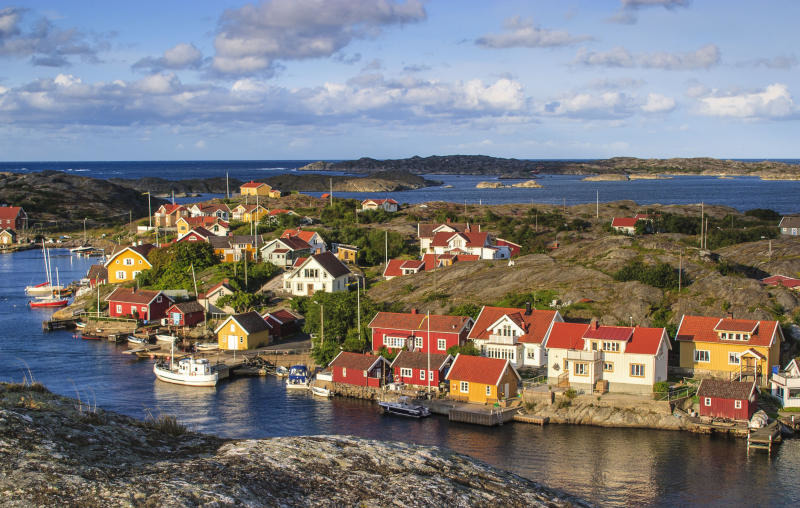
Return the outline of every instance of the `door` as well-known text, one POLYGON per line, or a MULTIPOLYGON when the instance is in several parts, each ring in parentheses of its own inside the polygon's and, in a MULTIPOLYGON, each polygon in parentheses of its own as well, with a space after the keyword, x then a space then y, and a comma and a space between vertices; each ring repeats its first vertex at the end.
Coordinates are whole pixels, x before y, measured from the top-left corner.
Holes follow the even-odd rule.
POLYGON ((181 322, 181 314, 177 312, 173 312, 175 313, 172 313, 172 324, 175 326, 180 326, 181 322))
POLYGON ((504 385, 503 392, 503 398, 506 399, 509 397, 510 390, 509 383, 505 383, 504 385))
POLYGON ((227 349, 231 350, 235 350, 238 349, 238 337, 235 335, 228 335, 228 344, 227 349))
POLYGON ((314 293, 314 285, 312 284, 307 284, 307 294, 308 296, 312 296, 314 293))

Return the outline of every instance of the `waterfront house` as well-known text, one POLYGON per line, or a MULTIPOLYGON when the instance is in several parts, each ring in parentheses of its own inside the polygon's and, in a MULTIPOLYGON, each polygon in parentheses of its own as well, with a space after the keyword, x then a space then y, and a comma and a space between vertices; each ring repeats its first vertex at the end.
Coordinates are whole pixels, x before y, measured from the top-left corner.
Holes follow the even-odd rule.
POLYGON ((269 262, 277 266, 288 268, 292 266, 297 259, 310 256, 312 248, 307 242, 296 236, 293 237, 279 238, 268 241, 264 245, 260 250, 261 259, 269 262))
POLYGON ((230 230, 229 223, 212 216, 197 216, 195 217, 182 217, 177 220, 176 227, 178 236, 184 235, 193 228, 201 227, 218 236, 226 236, 230 230))
POLYGON ((152 264, 148 261, 148 253, 156 247, 151 244, 140 244, 123 247, 116 247, 104 265, 108 272, 108 282, 113 284, 118 283, 130 282, 136 278, 141 272, 152 268, 152 264))
POLYGON ((171 298, 167 296, 161 291, 157 291, 129 288, 116 288, 105 300, 109 305, 109 317, 123 317, 136 318, 147 322, 160 320, 166 316, 166 312, 173 302, 171 298))
POLYGON ((390 372, 390 364, 384 357, 377 355, 364 354, 341 351, 329 365, 334 383, 350 384, 350 385, 379 388, 385 384, 390 372))
POLYGON ((781 220, 778 227, 782 235, 796 236, 800 235, 800 216, 784 216, 781 220))
POLYGON ((611 224, 612 229, 630 235, 635 235, 635 226, 639 219, 635 218, 627 217, 614 217, 611 224))
POLYGON ((456 400, 475 403, 490 404, 503 400, 517 397, 521 378, 516 370, 509 360, 473 356, 458 354, 446 376, 450 388, 449 397, 456 400))
POLYGON ((0 205, 0 229, 6 229, 15 231, 27 229, 28 221, 28 216, 22 207, 16 206, 12 206, 0 205))
POLYGON ((750 377, 756 377, 761 386, 766 386, 772 369, 780 366, 780 344, 785 340, 778 321, 734 319, 731 315, 725 318, 684 315, 679 325, 676 337, 680 350, 680 368, 687 374, 698 376, 711 376, 727 378, 734 376, 742 379, 750 377))
POLYGON ((272 187, 266 183, 250 181, 250 182, 245 183, 240 186, 240 192, 242 196, 269 196, 269 194, 272 189, 272 187))
POLYGON ((338 259, 346 263, 356 264, 358 256, 359 249, 357 246, 345 244, 337 243, 332 245, 332 250, 338 259))
POLYGON ((270 328, 270 335, 276 339, 288 337, 301 331, 303 317, 288 309, 280 309, 262 314, 262 317, 267 323, 270 328))
POLYGON ((11 245, 16 243, 16 236, 17 238, 16 232, 12 229, 0 229, 0 245, 7 246, 11 245))
POLYGON ((307 243, 312 247, 312 253, 317 254, 324 253, 327 249, 325 242, 317 232, 304 230, 297 228, 299 229, 287 229, 281 234, 281 238, 298 237, 307 243))
POLYGON ((433 253, 431 247, 431 243, 436 233, 445 232, 453 233, 456 232, 475 231, 480 232, 481 228, 479 224, 471 226, 467 223, 456 223, 452 222, 448 219, 446 223, 418 223, 417 232, 417 236, 420 242, 420 250, 421 254, 433 253))
POLYGON ((232 216, 233 220, 249 223, 252 222, 259 222, 262 218, 268 214, 268 210, 259 204, 240 204, 232 210, 232 216))
POLYGON ((543 343, 553 323, 562 322, 563 318, 558 311, 548 310, 534 310, 528 302, 525 308, 511 308, 484 306, 477 318, 475 324, 468 336, 481 351, 481 356, 509 360, 516 367, 540 367, 546 364, 547 358, 543 343))
POLYGON ((398 202, 392 199, 367 199, 361 202, 362 207, 362 211, 382 209, 387 212, 393 213, 398 211, 398 202))
POLYGON ((183 242, 196 243, 201 242, 209 243, 212 236, 217 236, 212 233, 201 226, 198 226, 184 233, 179 235, 175 242, 183 242))
POLYGON ((728 420, 749 421, 758 408, 758 390, 756 381, 743 382, 713 379, 708 378, 701 381, 697 394, 699 401, 699 413, 701 417, 723 418, 728 420))
POLYGON ((296 296, 312 296, 316 291, 331 292, 347 291, 349 278, 352 274, 351 270, 331 252, 324 252, 320 254, 315 254, 305 258, 299 258, 290 270, 284 273, 284 290, 296 296))
POLYGON ((788 408, 800 408, 800 358, 793 358, 784 369, 772 373, 770 380, 771 388, 771 394, 781 401, 782 406, 788 408))
POLYGON ((179 218, 189 216, 189 212, 187 208, 181 205, 171 204, 164 204, 159 207, 154 214, 154 226, 164 228, 171 228, 175 227, 179 218))
POLYGON ((177 303, 172 305, 167 309, 166 313, 169 325, 174 326, 194 326, 205 321, 205 309, 197 300, 177 303))
POLYGON ((431 314, 429 320, 427 314, 418 313, 415 309, 410 313, 378 312, 368 325, 371 331, 372 343, 372 351, 378 351, 384 347, 391 352, 403 349, 411 351, 427 352, 443 354, 451 347, 464 345, 474 321, 469 316, 455 316, 431 314))
POLYGON ((589 325, 578 323, 554 323, 545 340, 547 352, 547 374, 549 383, 589 391, 651 394, 655 383, 667 380, 668 352, 671 348, 665 328, 632 327, 599 325, 595 319, 589 325))
POLYGON ((390 259, 384 270, 383 275, 386 280, 390 280, 396 277, 417 273, 424 270, 426 265, 424 261, 418 260, 394 259, 390 259))
POLYGON ((393 375, 393 381, 417 387, 429 387, 438 391, 440 382, 443 382, 454 359, 451 355, 438 353, 429 354, 418 351, 410 351, 402 350, 391 364, 393 375))
POLYGON ((781 286, 785 287, 789 289, 800 290, 800 279, 786 276, 782 275, 772 275, 774 276, 769 276, 762 279, 760 281, 763 285, 776 286, 781 286))
POLYGON ((221 350, 247 350, 269 345, 270 341, 269 327, 264 319, 260 316, 258 312, 251 311, 243 313, 229 316, 213 331, 217 337, 218 345, 221 350))
POLYGON ((92 264, 89 269, 86 277, 89 281, 90 287, 94 288, 98 285, 104 284, 108 282, 108 270, 104 265, 100 264, 92 264))

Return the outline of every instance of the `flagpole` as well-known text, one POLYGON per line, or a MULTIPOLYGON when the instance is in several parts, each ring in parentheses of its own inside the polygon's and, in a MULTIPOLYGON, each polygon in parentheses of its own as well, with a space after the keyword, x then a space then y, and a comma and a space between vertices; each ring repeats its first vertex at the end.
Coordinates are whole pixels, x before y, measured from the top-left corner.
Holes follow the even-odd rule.
POLYGON ((430 381, 431 377, 430 372, 430 311, 428 311, 427 316, 427 370, 426 374, 427 380, 427 390, 430 395, 430 381))

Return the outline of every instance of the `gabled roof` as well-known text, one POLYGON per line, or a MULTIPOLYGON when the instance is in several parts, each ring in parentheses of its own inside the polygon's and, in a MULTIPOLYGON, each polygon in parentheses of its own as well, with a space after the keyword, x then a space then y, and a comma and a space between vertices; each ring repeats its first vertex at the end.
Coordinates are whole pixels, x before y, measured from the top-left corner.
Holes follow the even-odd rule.
POLYGON ((795 278, 782 275, 773 275, 768 277, 761 279, 760 283, 767 285, 771 285, 776 286, 781 285, 788 288, 794 288, 800 286, 800 279, 795 278))
POLYGON ((103 265, 99 264, 95 264, 90 266, 87 274, 87 278, 91 280, 108 280, 108 272, 107 268, 103 265))
POLYGON ((135 245, 122 247, 120 246, 115 247, 104 266, 108 267, 116 257, 127 251, 130 251, 135 253, 142 257, 145 263, 150 267, 152 266, 147 257, 150 251, 156 248, 154 244, 149 244, 135 245))
POLYGON ((245 183, 240 186, 240 188, 258 188, 264 186, 271 188, 270 186, 262 182, 255 182, 251 180, 250 182, 245 183))
POLYGON ((703 379, 697 393, 698 397, 707 397, 728 399, 745 400, 749 399, 753 394, 756 389, 756 381, 748 382, 729 381, 713 379, 703 379))
MULTIPOLYGON (((740 323, 725 324, 725 326, 734 326, 752 329, 758 325, 748 341, 733 341, 720 339, 716 330, 720 330, 718 326, 724 320, 717 317, 696 316, 684 315, 677 331, 676 340, 680 341, 726 343, 733 343, 754 346, 771 347, 775 336, 781 334, 777 321, 731 320, 740 323)), ((735 332, 738 330, 723 330, 735 332)))
POLYGON ((758 325, 758 321, 727 318, 724 318, 719 321, 715 327, 715 331, 741 332, 744 333, 753 333, 756 329, 758 325))
POLYGON ((259 204, 238 204, 233 210, 239 210, 240 208, 242 213, 252 213, 257 210, 261 210, 266 211, 266 208, 259 204))
POLYGON ((580 323, 573 323, 555 322, 552 326, 545 345, 548 349, 552 348, 559 349, 580 350, 584 350, 584 341, 583 336, 590 325, 580 323))
POLYGON ((269 320, 273 320, 279 324, 286 324, 297 321, 301 320, 300 316, 287 309, 279 309, 279 310, 268 312, 262 315, 262 316, 269 324, 269 320))
POLYGON ((269 215, 271 216, 275 216, 284 214, 288 214, 297 215, 291 210, 283 209, 277 208, 279 209, 274 209, 270 210, 269 215))
POLYGON ((219 219, 212 215, 204 215, 206 216, 186 217, 181 217, 177 222, 184 221, 190 226, 196 227, 198 226, 209 227, 214 225, 219 224, 227 228, 229 227, 229 223, 220 219, 219 219))
POLYGON ((206 297, 224 288, 231 292, 235 292, 233 288, 229 283, 229 279, 227 278, 214 285, 209 288, 205 293, 206 297))
POLYGON ((623 341, 627 342, 632 336, 634 331, 633 327, 615 326, 602 326, 595 323, 589 326, 583 337, 586 339, 609 340, 623 341))
POLYGON ((800 228, 800 216, 783 216, 779 224, 779 228, 800 228))
POLYGON ((371 370, 379 362, 389 363, 386 359, 381 356, 377 356, 366 354, 362 354, 342 351, 330 362, 329 367, 337 367, 356 370, 367 371, 371 370))
POLYGON ((198 302, 195 300, 183 302, 173 304, 169 307, 168 312, 173 309, 179 310, 182 314, 187 314, 205 311, 204 307, 198 302))
POLYGON ((202 203, 198 205, 200 209, 203 213, 213 213, 219 210, 225 211, 226 212, 230 212, 230 209, 227 204, 223 203, 202 203))
POLYGON ((15 206, 0 206, 0 220, 12 220, 16 219, 18 215, 22 212, 24 213, 21 207, 15 206))
POLYGON ((445 363, 453 357, 448 354, 439 354, 431 353, 429 354, 417 351, 413 351, 401 350, 395 359, 391 364, 391 368, 406 368, 427 370, 429 363, 432 370, 441 370, 445 363))
POLYGON ((517 378, 521 379, 517 372, 508 360, 458 354, 446 377, 447 380, 464 381, 492 385, 498 385, 506 370, 510 368, 517 378))
POLYGON ((205 228, 200 226, 197 226, 188 231, 177 239, 176 242, 181 242, 185 238, 193 234, 202 238, 207 241, 213 236, 217 236, 205 228))
MULTIPOLYGON (((369 324, 369 328, 383 328, 399 330, 418 331, 426 331, 429 325, 428 323, 427 314, 415 313, 406 313, 378 312, 369 324)), ((466 325, 472 322, 471 318, 467 316, 455 316, 430 314, 430 330, 433 332, 459 332, 466 325)))
POLYGON ((209 236, 208 240, 211 245, 214 249, 226 249, 231 248, 231 237, 225 236, 218 236, 214 235, 210 237, 209 236))
POLYGON ((375 203, 376 205, 380 205, 384 203, 394 204, 398 204, 398 202, 392 199, 367 199, 363 201, 362 200, 362 205, 364 204, 371 203, 375 203))
POLYGON ((312 241, 315 235, 319 236, 321 241, 321 237, 316 232, 312 231, 308 231, 300 229, 287 229, 282 233, 281 238, 293 237, 294 236, 298 237, 310 244, 312 241))
POLYGON ((542 343, 550 326, 556 319, 557 311, 533 309, 529 315, 524 314, 526 309, 484 306, 481 311, 472 329, 469 334, 469 338, 475 340, 488 340, 491 333, 489 327, 501 318, 506 315, 520 327, 525 332, 518 337, 518 341, 524 343, 542 343))
POLYGON ((612 227, 635 227, 636 223, 639 219, 635 218, 625 217, 615 217, 612 221, 612 227))
POLYGON ((0 234, 7 234, 13 237, 16 237, 16 232, 13 230, 12 229, 0 228, 0 234))
POLYGON ((307 250, 312 248, 308 242, 297 236, 282 238, 275 239, 279 242, 284 245, 288 249, 293 251, 300 250, 307 250))
POLYGON ((104 301, 126 303, 141 305, 148 305, 154 301, 159 295, 171 301, 173 300, 160 291, 156 291, 130 288, 116 288, 104 301))
POLYGON ((222 322, 214 331, 215 334, 219 332, 228 322, 232 320, 236 321, 243 330, 248 334, 258 333, 265 330, 269 330, 269 327, 264 319, 260 316, 258 312, 252 311, 249 312, 232 315, 222 322))
POLYGON ((424 261, 416 260, 393 259, 388 262, 383 274, 384 277, 396 277, 404 275, 403 269, 421 270, 425 265, 424 261))
POLYGON ((300 264, 295 263, 294 267, 298 269, 313 259, 334 279, 338 277, 352 273, 350 269, 343 263, 330 251, 327 251, 322 253, 313 255, 307 258, 299 258, 305 260, 300 264))
MULTIPOLYGON (((442 228, 442 230, 448 230, 452 232, 461 232, 466 231, 469 226, 467 223, 460 223, 449 222, 445 223, 418 223, 418 238, 432 238, 434 235, 437 229, 442 228)), ((480 231, 480 226, 477 226, 477 230, 480 231)))

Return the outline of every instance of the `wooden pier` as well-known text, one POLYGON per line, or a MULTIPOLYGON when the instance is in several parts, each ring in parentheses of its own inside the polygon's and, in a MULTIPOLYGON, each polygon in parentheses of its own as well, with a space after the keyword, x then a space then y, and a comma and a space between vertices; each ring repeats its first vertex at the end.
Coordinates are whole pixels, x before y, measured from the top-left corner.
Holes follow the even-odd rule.
POLYGON ((780 422, 774 422, 760 429, 749 430, 747 437, 747 450, 749 454, 751 449, 756 450, 765 450, 770 456, 774 445, 775 444, 780 443, 782 439, 781 435, 780 422))
POLYGON ((513 420, 517 422, 532 424, 542 426, 549 424, 549 417, 542 417, 530 415, 516 414, 513 416, 513 420))
POLYGON ((73 318, 68 318, 64 319, 53 319, 47 320, 42 322, 42 328, 43 332, 48 332, 56 330, 72 329, 76 328, 77 319, 73 318))
POLYGON ((517 408, 494 408, 496 407, 487 408, 481 407, 479 408, 458 409, 454 408, 449 411, 448 418, 450 421, 474 424, 486 426, 493 426, 502 425, 507 422, 512 420, 517 411, 517 408))
POLYGON ((151 352, 157 351, 161 349, 161 345, 154 344, 152 345, 144 345, 121 352, 124 354, 142 356, 140 355, 149 356, 151 352))

